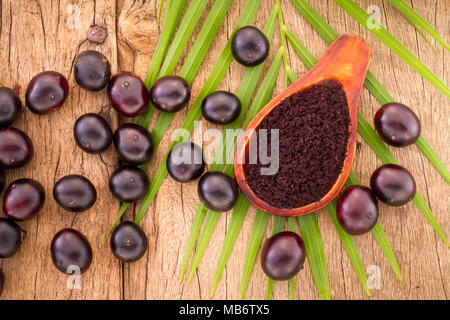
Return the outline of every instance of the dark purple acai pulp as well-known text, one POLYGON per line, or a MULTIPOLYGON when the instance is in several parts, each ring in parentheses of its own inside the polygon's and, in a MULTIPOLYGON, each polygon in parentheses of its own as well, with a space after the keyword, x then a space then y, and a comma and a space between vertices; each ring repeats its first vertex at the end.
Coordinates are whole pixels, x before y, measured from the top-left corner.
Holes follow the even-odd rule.
POLYGON ((277 208, 298 208, 320 200, 330 189, 341 172, 346 154, 350 120, 346 96, 341 84, 333 80, 327 80, 294 94, 282 101, 261 123, 257 130, 259 142, 261 140, 261 129, 267 129, 267 153, 270 157, 273 135, 270 130, 279 129, 279 169, 274 175, 261 174, 261 169, 269 166, 260 163, 260 155, 256 164, 244 164, 246 181, 257 197, 277 208))

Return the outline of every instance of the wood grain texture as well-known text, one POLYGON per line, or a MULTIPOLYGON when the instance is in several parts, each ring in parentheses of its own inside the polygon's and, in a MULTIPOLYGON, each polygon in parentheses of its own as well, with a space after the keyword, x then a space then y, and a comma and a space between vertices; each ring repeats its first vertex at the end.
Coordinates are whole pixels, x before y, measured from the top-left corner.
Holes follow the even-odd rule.
MULTIPOLYGON (((219 220, 192 284, 178 282, 184 251, 198 201, 195 183, 182 185, 169 178, 165 181, 141 224, 149 238, 149 249, 145 257, 135 264, 125 265, 114 259, 104 238, 116 215, 119 204, 109 193, 107 183, 109 175, 117 165, 117 159, 112 148, 100 156, 88 155, 77 148, 72 136, 73 122, 85 112, 104 112, 115 128, 121 120, 109 109, 105 92, 90 93, 78 87, 73 78, 73 62, 77 53, 88 48, 99 50, 109 58, 114 71, 129 70, 145 77, 160 30, 156 22, 157 0, 103 0, 69 1, 2 0, 0 16, 0 85, 17 88, 23 101, 27 82, 37 73, 46 70, 59 71, 68 77, 71 90, 68 100, 62 109, 49 115, 40 117, 25 110, 15 125, 28 133, 34 142, 36 154, 27 167, 7 172, 7 182, 22 177, 34 178, 44 184, 47 195, 45 207, 36 219, 20 224, 29 234, 19 253, 12 258, 1 260, 0 265, 6 276, 6 285, 2 299, 208 299, 217 261, 232 212, 224 213, 219 220), (94 261, 90 271, 81 277, 82 290, 69 290, 66 286, 67 278, 52 266, 49 251, 50 240, 58 230, 70 226, 83 232, 90 241, 94 251, 94 261), (97 186, 98 200, 95 206, 85 213, 74 215, 58 207, 51 195, 54 181, 70 173, 83 174, 97 186), (96 45, 86 40, 86 33, 92 24, 106 27, 108 34, 104 44, 96 45)), ((415 206, 410 204, 396 209, 381 205, 380 220, 398 260, 403 277, 403 282, 397 280, 373 237, 368 234, 354 238, 365 268, 373 265, 379 267, 381 274, 380 288, 372 290, 371 299, 447 299, 450 292, 450 253, 415 206)), ((396 100, 410 106, 421 118, 424 136, 449 169, 449 102, 445 97, 330 0, 309 1, 339 33, 353 33, 366 38, 372 48, 371 70, 396 100)), ((450 188, 414 145, 403 149, 390 148, 399 161, 414 174, 418 187, 446 234, 450 237, 449 196, 450 188)), ((448 85, 449 53, 432 39, 439 53, 434 52, 401 14, 384 0, 357 0, 358 4, 365 9, 370 5, 380 6, 382 24, 427 65, 448 85)), ((354 272, 326 210, 319 210, 318 219, 325 245, 332 299, 363 299, 367 298, 354 272)), ((255 211, 252 207, 246 218, 214 298, 219 299, 237 299, 249 235, 255 211)), ((193 97, 197 95, 234 27, 246 0, 234 0, 232 5, 193 84, 193 97)), ((318 58, 325 52, 326 44, 296 10, 289 0, 281 0, 286 23, 318 58)), ((449 42, 449 0, 423 1, 407 0, 409 4, 434 27, 449 42)), ((381 163, 363 140, 358 135, 354 169, 363 184, 368 184, 371 172, 381 163)), ((297 299, 319 299, 318 294, 308 265, 296 278, 295 286, 297 299)), ((267 280, 257 262, 247 289, 246 299, 265 299, 267 280)), ((152 176, 170 144, 171 132, 181 125, 187 109, 176 115, 152 162, 148 173, 152 176)), ((234 61, 219 88, 236 92, 245 69, 234 61)), ((369 122, 380 105, 364 88, 359 107, 369 122)), ((253 24, 261 29, 273 6, 274 0, 263 0, 253 24)), ((289 64, 300 77, 307 71, 292 49, 288 49, 289 64)), ((287 282, 278 282, 274 288, 274 299, 289 298, 287 282)), ((281 43, 277 30, 271 50, 270 60, 281 43)), ((281 69, 274 95, 283 90, 284 76, 281 69)), ((203 122, 203 130, 220 127, 203 122)), ((125 218, 131 219, 135 213, 130 209, 125 218)), ((271 218, 265 236, 271 235, 271 218)), ((183 66, 186 50, 178 65, 183 66)), ((206 141, 205 147, 214 141, 206 141)))

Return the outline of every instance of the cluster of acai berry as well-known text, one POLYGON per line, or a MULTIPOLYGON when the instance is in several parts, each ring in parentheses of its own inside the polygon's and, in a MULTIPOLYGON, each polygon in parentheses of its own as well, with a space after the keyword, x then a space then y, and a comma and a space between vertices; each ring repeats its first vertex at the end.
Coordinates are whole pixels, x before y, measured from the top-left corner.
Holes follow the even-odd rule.
MULTIPOLYGON (((97 92, 106 88, 110 104, 123 117, 134 117, 142 114, 150 103, 162 112, 173 113, 181 110, 188 104, 191 94, 190 86, 183 78, 176 76, 165 76, 159 79, 148 89, 143 81, 136 75, 130 72, 121 72, 111 77, 111 66, 107 58, 98 51, 86 50, 75 58, 74 75, 76 83, 85 90, 97 92)), ((113 143, 121 164, 112 174, 109 179, 110 190, 114 197, 123 202, 136 202, 147 194, 151 181, 140 167, 148 163, 154 153, 155 143, 147 129, 135 123, 124 123, 113 133, 109 122, 100 113, 86 113, 76 120, 73 131, 76 144, 84 151, 91 154, 103 153, 113 143)), ((177 181, 183 183, 193 181, 202 176, 198 184, 199 198, 208 209, 220 212, 230 210, 236 204, 238 189, 235 180, 222 172, 212 172, 204 173, 206 165, 201 147, 191 142, 181 142, 170 151, 166 162, 168 173, 177 181)), ((37 181, 27 178, 14 181, 6 188, 3 199, 3 208, 6 218, 0 218, 0 258, 9 258, 18 251, 27 233, 16 223, 32 219, 43 208, 46 196, 44 187, 37 181)), ((10 127, 22 111, 22 103, 15 91, 5 87, 0 87, 0 193, 6 185, 4 171, 24 166, 33 158, 33 143, 26 133, 16 128, 10 127)), ((69 83, 65 76, 55 71, 45 71, 33 77, 27 87, 25 97, 26 105, 31 112, 38 115, 45 115, 62 107, 69 94, 69 83)), ((50 245, 51 256, 56 269, 71 275, 76 267, 82 273, 87 271, 91 264, 93 255, 92 249, 86 237, 76 229, 66 228, 56 233, 50 245)), ((63 177, 56 182, 53 189, 54 200, 67 211, 78 213, 90 209, 98 199, 95 186, 84 176, 72 174, 63 177)), ((143 256, 148 246, 147 237, 140 227, 132 222, 126 221, 119 224, 111 234, 110 244, 113 254, 123 262, 135 262, 143 256)), ((232 52, 238 62, 246 66, 256 66, 266 59, 269 49, 267 38, 256 28, 248 26, 240 29, 233 38, 232 52)), ((224 91, 216 91, 204 98, 201 108, 204 118, 210 122, 221 125, 230 123, 238 119, 241 112, 241 103, 237 95, 224 91)), ((0 296, 4 285, 4 274, 0 268, 0 296)))

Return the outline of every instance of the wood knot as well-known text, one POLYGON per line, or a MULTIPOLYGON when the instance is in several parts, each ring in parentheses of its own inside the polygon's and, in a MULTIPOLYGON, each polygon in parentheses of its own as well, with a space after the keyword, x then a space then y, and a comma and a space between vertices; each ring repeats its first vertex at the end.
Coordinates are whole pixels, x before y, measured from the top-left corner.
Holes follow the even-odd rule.
POLYGON ((107 29, 104 27, 96 25, 92 25, 87 32, 86 36, 88 41, 92 43, 100 44, 104 43, 105 40, 107 35, 107 29))

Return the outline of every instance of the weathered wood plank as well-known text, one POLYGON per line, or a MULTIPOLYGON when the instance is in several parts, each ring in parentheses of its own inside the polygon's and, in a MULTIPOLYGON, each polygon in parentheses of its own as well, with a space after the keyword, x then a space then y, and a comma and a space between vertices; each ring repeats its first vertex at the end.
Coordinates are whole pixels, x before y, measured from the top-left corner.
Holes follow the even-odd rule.
MULTIPOLYGON (((25 1, 2 1, 2 23, 0 59, 1 63, 0 84, 18 88, 23 99, 28 81, 36 74, 45 70, 55 70, 66 75, 70 83, 70 94, 63 108, 46 116, 37 116, 26 110, 15 124, 29 134, 35 145, 35 155, 29 166, 6 173, 8 182, 21 177, 35 178, 44 185, 46 192, 46 202, 43 210, 36 219, 20 225, 28 231, 28 237, 17 255, 0 263, 7 277, 5 299, 40 299, 121 298, 120 264, 111 256, 108 243, 103 241, 115 212, 116 204, 108 190, 108 177, 117 161, 112 149, 101 156, 92 156, 80 151, 73 138, 73 124, 78 117, 87 112, 99 112, 107 102, 105 91, 93 94, 79 88, 73 78, 72 68, 74 59, 78 52, 89 48, 101 51, 109 58, 115 73, 117 62, 115 27, 115 3, 110 1, 25 1), (90 271, 81 277, 81 290, 70 290, 66 288, 67 276, 59 272, 53 267, 49 252, 50 242, 56 232, 65 227, 73 227, 87 236, 94 250, 94 261, 90 271), (67 174, 82 174, 89 178, 97 188, 98 201, 89 211, 76 215, 66 212, 55 203, 51 192, 56 180, 67 174), (109 33, 104 44, 97 46, 86 41, 86 32, 93 22, 106 27, 109 33)), ((115 113, 103 108, 115 128, 117 120, 115 113)))

